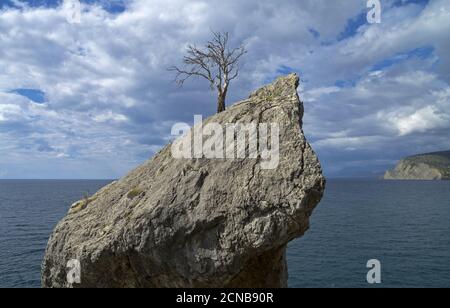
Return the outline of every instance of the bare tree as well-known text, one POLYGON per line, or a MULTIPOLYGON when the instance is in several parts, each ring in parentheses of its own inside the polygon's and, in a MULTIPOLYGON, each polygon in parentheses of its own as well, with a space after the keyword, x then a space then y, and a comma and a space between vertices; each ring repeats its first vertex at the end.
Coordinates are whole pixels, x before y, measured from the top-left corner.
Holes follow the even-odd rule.
POLYGON ((179 86, 183 85, 185 81, 192 77, 201 77, 209 81, 212 91, 215 87, 218 91, 217 112, 219 113, 225 110, 226 106, 225 102, 230 83, 233 80, 239 75, 239 61, 241 57, 247 53, 246 48, 242 45, 236 48, 230 49, 228 45, 229 41, 229 36, 228 32, 222 33, 212 31, 213 37, 206 45, 203 49, 198 48, 194 45, 188 45, 187 50, 187 54, 183 59, 186 68, 180 68, 176 66, 172 66, 167 70, 176 72, 176 81, 179 86))

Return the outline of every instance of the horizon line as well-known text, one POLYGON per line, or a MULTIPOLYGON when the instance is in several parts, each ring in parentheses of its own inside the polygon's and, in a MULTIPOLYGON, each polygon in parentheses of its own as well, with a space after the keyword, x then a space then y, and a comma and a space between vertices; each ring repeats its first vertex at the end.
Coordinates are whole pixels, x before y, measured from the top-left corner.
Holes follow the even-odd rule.
MULTIPOLYGON (((28 178, 30 179, 24 178, 0 178, 0 181, 115 181, 121 179, 119 178, 28 178)), ((326 179, 378 179, 382 176, 335 176, 327 177, 325 176, 326 179)))

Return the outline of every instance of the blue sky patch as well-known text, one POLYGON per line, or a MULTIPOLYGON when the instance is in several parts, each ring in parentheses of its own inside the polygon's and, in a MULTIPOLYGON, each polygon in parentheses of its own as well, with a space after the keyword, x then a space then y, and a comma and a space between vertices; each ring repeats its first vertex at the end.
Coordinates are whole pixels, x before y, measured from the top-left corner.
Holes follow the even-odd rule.
POLYGON ((340 88, 348 88, 356 86, 357 80, 337 80, 334 85, 340 88))
POLYGON ((320 33, 316 30, 314 28, 310 28, 308 29, 309 33, 310 33, 314 36, 313 37, 317 39, 320 38, 320 33))
POLYGON ((295 73, 297 71, 293 68, 288 66, 282 65, 277 69, 277 74, 279 74, 286 75, 291 73, 295 73))
POLYGON ((264 83, 267 84, 271 83, 276 79, 281 76, 287 75, 293 73, 298 73, 298 71, 294 68, 284 65, 280 65, 277 69, 274 75, 266 78, 264 79, 264 83))
POLYGON ((398 7, 410 4, 416 4, 420 5, 424 7, 428 5, 429 1, 430 0, 397 0, 394 4, 393 6, 396 7, 398 7))
POLYGON ((360 14, 348 20, 346 27, 342 32, 338 35, 337 40, 340 41, 344 40, 353 36, 356 34, 358 29, 362 26, 367 23, 367 12, 368 11, 364 10, 360 12, 360 14))
POLYGON ((14 93, 25 97, 36 103, 37 103, 41 104, 46 102, 46 99, 45 94, 43 91, 35 89, 15 89, 9 92, 14 93))
MULTIPOLYGON (((81 3, 92 5, 96 4, 101 6, 105 10, 113 14, 118 14, 124 12, 126 9, 125 0, 80 0, 81 3)), ((55 8, 62 4, 64 0, 22 0, 21 2, 33 8, 40 7, 55 8)), ((0 8, 8 7, 19 8, 21 7, 16 4, 10 0, 0 0, 0 8)))
MULTIPOLYGON (((31 7, 56 7, 63 1, 59 0, 23 0, 19 2, 21 2, 31 7)), ((8 0, 1 0, 0 3, 0 8, 6 7, 6 6, 10 7, 19 8, 20 7, 13 2, 14 1, 8 0)))
POLYGON ((426 47, 417 48, 403 53, 399 53, 389 58, 383 60, 377 63, 371 67, 370 71, 378 71, 390 67, 394 65, 412 58, 417 58, 423 60, 427 59, 433 55, 434 49, 432 46, 424 46, 426 47))
POLYGON ((114 0, 110 1, 104 0, 98 1, 100 0, 81 0, 82 3, 90 4, 91 5, 96 4, 102 6, 102 8, 110 13, 115 14, 119 14, 125 11, 126 9, 126 5, 124 0, 114 0))

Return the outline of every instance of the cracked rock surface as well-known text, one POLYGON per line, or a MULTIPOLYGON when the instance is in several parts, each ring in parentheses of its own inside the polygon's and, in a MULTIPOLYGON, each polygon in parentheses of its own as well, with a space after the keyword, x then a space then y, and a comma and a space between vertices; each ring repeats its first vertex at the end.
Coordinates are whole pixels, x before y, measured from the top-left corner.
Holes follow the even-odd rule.
POLYGON ((225 111, 204 121, 204 125, 215 122, 224 125, 228 123, 277 123, 279 127, 279 163, 276 169, 261 168, 263 161, 260 156, 235 159, 174 159, 169 144, 151 159, 123 178, 107 186, 92 196, 74 204, 67 215, 56 227, 49 240, 42 267, 42 287, 287 287, 286 245, 290 241, 304 234, 309 226, 309 218, 324 193, 325 182, 318 159, 305 138, 302 129, 303 106, 296 91, 299 81, 298 75, 292 74, 281 78, 255 92, 246 100, 235 104, 225 111), (81 283, 69 284, 67 262, 73 259, 79 260, 81 267, 81 283))

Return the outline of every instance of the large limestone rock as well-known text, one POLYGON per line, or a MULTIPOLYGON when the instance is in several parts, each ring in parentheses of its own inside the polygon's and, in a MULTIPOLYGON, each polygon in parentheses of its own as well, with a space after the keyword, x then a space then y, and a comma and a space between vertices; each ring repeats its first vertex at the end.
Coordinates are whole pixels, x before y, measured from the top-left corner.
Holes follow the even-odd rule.
POLYGON ((279 127, 279 163, 276 169, 262 168, 263 158, 221 159, 173 159, 170 144, 150 160, 123 178, 107 186, 91 197, 74 204, 67 215, 57 226, 49 241, 42 268, 42 286, 47 287, 287 287, 286 246, 288 242, 304 234, 309 226, 309 218, 323 195, 325 182, 318 159, 303 135, 302 126, 303 107, 296 92, 299 80, 293 73, 255 92, 246 100, 234 105, 224 112, 210 118, 204 123, 277 123, 279 127), (70 285, 67 280, 67 262, 73 259, 79 260, 81 267, 81 283, 70 285))

